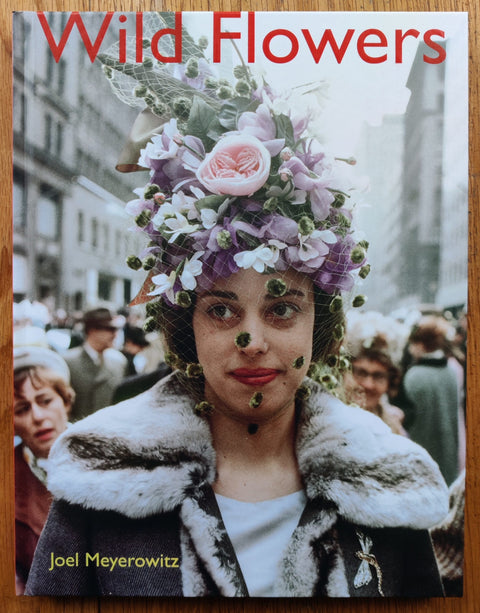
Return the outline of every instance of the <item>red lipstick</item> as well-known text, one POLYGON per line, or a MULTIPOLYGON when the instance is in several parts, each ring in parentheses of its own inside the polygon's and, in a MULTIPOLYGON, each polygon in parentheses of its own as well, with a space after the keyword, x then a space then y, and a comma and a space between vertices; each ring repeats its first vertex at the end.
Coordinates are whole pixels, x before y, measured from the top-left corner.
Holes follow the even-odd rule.
POLYGON ((234 379, 246 385, 255 386, 262 386, 274 380, 281 372, 277 370, 268 368, 238 368, 230 373, 234 379))
POLYGON ((44 441, 49 440, 54 434, 54 429, 48 428, 50 429, 44 429, 40 430, 35 433, 35 437, 39 440, 44 441))

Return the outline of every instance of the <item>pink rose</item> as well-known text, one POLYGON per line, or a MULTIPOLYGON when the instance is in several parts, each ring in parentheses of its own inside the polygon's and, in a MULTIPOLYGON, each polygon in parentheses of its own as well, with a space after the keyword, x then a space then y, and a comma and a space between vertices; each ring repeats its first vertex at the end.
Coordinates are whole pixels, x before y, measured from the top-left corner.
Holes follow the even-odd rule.
POLYGON ((255 136, 240 134, 233 134, 222 138, 205 158, 197 170, 196 174, 199 181, 212 193, 221 195, 244 196, 249 196, 263 186, 269 176, 271 160, 270 153, 262 143, 255 136))

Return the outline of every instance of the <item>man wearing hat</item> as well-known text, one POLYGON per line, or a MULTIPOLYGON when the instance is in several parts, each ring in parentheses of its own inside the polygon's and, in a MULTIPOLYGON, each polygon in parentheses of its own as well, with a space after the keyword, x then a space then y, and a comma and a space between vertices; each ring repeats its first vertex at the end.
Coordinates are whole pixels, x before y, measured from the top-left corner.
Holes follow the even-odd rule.
POLYGON ((71 420, 75 421, 82 418, 111 403, 113 392, 125 375, 127 360, 120 352, 112 348, 113 343, 119 327, 107 308, 96 308, 85 313, 83 319, 84 325, 85 341, 82 346, 71 349, 64 355, 66 361, 70 369, 72 386, 76 393, 76 399, 72 407, 71 420))

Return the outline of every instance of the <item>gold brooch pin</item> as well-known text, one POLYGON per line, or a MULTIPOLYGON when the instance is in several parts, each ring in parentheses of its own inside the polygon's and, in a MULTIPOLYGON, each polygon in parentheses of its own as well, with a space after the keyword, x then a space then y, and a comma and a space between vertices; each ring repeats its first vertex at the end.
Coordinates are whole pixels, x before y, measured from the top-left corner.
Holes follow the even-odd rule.
POLYGON ((355 555, 361 560, 360 566, 354 579, 354 587, 359 588, 369 584, 372 579, 372 573, 370 567, 375 568, 377 579, 378 591, 381 596, 385 597, 382 587, 383 575, 379 564, 375 556, 371 552, 373 544, 372 539, 368 536, 357 530, 356 533, 359 540, 360 541, 361 551, 357 551, 355 555))

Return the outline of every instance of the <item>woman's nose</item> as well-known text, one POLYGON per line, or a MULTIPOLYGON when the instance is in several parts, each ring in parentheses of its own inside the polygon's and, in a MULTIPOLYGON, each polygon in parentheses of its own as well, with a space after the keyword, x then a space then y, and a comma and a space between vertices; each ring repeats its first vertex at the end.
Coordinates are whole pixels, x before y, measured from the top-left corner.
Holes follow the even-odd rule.
MULTIPOLYGON (((250 317, 243 322, 245 332, 241 338, 241 342, 236 342, 236 345, 240 352, 250 357, 254 357, 255 355, 265 353, 268 349, 268 345, 265 327, 262 321, 254 317, 250 317)), ((237 339, 239 338, 237 334, 237 339)))
POLYGON ((33 419, 38 422, 42 421, 45 417, 45 410, 39 405, 34 402, 31 406, 31 410, 33 419))

